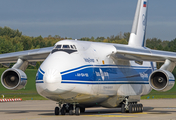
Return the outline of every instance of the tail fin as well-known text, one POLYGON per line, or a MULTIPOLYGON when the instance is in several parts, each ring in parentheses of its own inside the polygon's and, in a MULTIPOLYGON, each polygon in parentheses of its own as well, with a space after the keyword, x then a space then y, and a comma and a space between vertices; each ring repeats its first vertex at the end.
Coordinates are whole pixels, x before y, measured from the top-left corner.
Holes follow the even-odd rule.
POLYGON ((138 0, 138 2, 135 15, 133 23, 132 30, 130 36, 128 45, 136 47, 144 47, 145 45, 145 37, 146 31, 147 21, 147 17, 148 1, 146 0, 138 0))

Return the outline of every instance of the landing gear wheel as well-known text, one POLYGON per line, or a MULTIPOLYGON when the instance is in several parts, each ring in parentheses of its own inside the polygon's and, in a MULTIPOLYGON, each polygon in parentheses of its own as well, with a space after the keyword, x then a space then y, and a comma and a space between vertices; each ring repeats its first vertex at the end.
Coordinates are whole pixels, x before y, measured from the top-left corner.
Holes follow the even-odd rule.
POLYGON ((135 111, 135 104, 132 104, 132 113, 136 112, 135 111))
POLYGON ((125 104, 122 104, 121 108, 121 112, 124 113, 126 112, 125 104))
POLYGON ((142 110, 142 107, 140 103, 139 105, 139 112, 143 111, 142 110))
POLYGON ((66 110, 65 107, 62 107, 61 110, 61 115, 65 115, 66 114, 66 110))
POLYGON ((68 109, 70 110, 68 111, 69 115, 73 115, 74 114, 73 111, 73 106, 74 105, 70 104, 68 109))
POLYGON ((69 110, 69 115, 73 115, 73 110, 69 110))
POLYGON ((132 113, 132 104, 130 104, 129 107, 129 113, 132 113))
POLYGON ((80 108, 78 106, 75 110, 75 115, 80 115, 80 108))
POLYGON ((59 107, 55 107, 55 115, 59 115, 59 107))
POLYGON ((85 111, 85 108, 82 108, 81 106, 80 111, 82 113, 86 112, 85 111))
POLYGON ((140 106, 138 103, 136 106, 136 111, 139 112, 141 112, 139 110, 140 106))
POLYGON ((142 112, 143 112, 143 105, 141 104, 132 104, 130 105, 129 106, 129 113, 142 112))
POLYGON ((134 106, 134 113, 138 112, 137 111, 137 104, 132 105, 134 106))
POLYGON ((141 111, 139 112, 143 112, 143 105, 141 104, 140 103, 141 107, 141 111))

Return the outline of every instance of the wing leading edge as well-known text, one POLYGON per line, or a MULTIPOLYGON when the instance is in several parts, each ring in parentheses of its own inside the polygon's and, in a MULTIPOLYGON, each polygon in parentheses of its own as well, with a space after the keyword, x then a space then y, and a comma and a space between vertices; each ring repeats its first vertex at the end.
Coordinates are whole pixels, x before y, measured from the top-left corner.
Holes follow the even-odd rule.
POLYGON ((176 62, 176 53, 172 52, 169 52, 157 50, 152 50, 148 48, 144 47, 141 47, 137 48, 131 47, 127 45, 114 45, 115 49, 116 47, 116 52, 111 54, 110 56, 116 59, 134 60, 139 61, 146 61, 161 62, 165 62, 166 60, 167 59, 173 62, 176 62))
POLYGON ((45 59, 49 54, 52 50, 54 48, 52 47, 48 47, 46 48, 42 48, 38 49, 30 50, 23 51, 10 53, 2 54, 0 56, 0 63, 11 63, 16 62, 19 58, 25 60, 27 60, 29 62, 41 61, 45 60, 45 59))

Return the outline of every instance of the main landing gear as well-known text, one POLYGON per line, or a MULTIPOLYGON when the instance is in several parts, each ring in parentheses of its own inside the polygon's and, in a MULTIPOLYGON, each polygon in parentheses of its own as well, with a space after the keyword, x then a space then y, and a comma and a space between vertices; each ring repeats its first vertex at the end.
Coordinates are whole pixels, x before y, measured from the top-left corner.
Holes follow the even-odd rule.
POLYGON ((73 114, 77 115, 80 115, 80 113, 85 112, 85 108, 79 107, 78 107, 76 103, 70 104, 65 104, 61 105, 59 102, 59 107, 56 107, 55 110, 55 115, 59 115, 61 112, 61 115, 66 115, 64 114, 69 113, 69 115, 75 115, 73 114))
POLYGON ((127 98, 126 96, 125 101, 122 105, 121 108, 121 112, 124 113, 129 112, 130 113, 143 112, 143 105, 141 104, 137 104, 137 102, 131 103, 128 102, 128 96, 127 98))

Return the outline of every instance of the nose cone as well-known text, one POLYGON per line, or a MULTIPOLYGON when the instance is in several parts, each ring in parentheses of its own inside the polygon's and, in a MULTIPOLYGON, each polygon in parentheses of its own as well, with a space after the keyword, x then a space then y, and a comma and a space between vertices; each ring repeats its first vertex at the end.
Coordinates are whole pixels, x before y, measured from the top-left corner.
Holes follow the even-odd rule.
POLYGON ((43 78, 44 82, 49 84, 53 84, 61 82, 61 76, 59 70, 55 69, 47 69, 45 73, 43 78))
POLYGON ((59 85, 60 85, 61 81, 61 76, 59 70, 55 69, 47 69, 44 75, 43 79, 45 84, 46 84, 47 88, 49 91, 53 91, 57 90, 59 85))
MULTIPOLYGON (((62 95, 74 89, 74 86, 72 86, 64 84, 61 83, 62 79, 61 72, 68 69, 70 64, 71 64, 70 61, 71 60, 69 54, 64 52, 57 52, 53 54, 50 54, 47 58, 42 64, 40 67, 41 74, 41 78, 43 81, 43 83, 39 84, 41 83, 36 84, 38 93, 41 95, 50 99, 52 99, 56 97, 58 97, 58 99, 60 99, 58 95, 62 95)), ((40 77, 40 74, 37 75, 40 77)))

